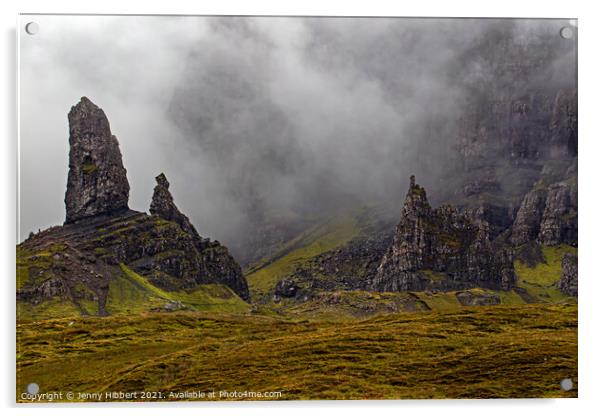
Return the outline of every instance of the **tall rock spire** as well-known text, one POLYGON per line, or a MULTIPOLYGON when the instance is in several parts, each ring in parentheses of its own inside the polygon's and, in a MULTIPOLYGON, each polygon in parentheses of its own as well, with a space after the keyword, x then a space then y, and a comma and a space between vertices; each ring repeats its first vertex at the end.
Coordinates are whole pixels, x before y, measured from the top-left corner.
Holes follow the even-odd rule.
POLYGON ((109 122, 103 110, 98 107, 87 98, 83 96, 79 103, 72 108, 68 115, 70 137, 69 168, 67 188, 65 196, 66 214, 65 224, 72 223, 81 219, 98 215, 108 215, 128 209, 129 186, 117 138, 111 134, 109 122))
POLYGON ((154 189, 153 195, 150 207, 150 213, 166 220, 175 222, 186 232, 187 232, 198 238, 199 235, 187 216, 180 212, 173 200, 173 198, 169 190, 170 185, 164 173, 161 173, 155 178, 157 183, 154 189))

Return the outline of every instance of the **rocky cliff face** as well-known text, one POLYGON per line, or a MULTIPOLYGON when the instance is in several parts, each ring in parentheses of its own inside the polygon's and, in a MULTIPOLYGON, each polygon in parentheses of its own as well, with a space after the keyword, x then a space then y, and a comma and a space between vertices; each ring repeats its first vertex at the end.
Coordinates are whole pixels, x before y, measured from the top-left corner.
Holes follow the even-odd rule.
POLYGON ((519 246, 532 241, 536 241, 546 246, 552 246, 562 244, 577 246, 578 240, 577 199, 577 187, 573 180, 568 180, 554 183, 547 187, 539 185, 525 196, 512 227, 512 232, 510 240, 514 245, 519 246))
POLYGON ((128 210, 129 186, 117 138, 111 134, 109 122, 104 112, 87 98, 82 97, 80 102, 72 108, 68 115, 70 137, 69 168, 67 188, 65 196, 66 212, 66 218, 65 223, 71 223, 89 217, 100 215, 108 215, 128 210))
MULTIPOLYGON (((525 31, 510 25, 489 31, 464 52, 463 63, 454 75, 468 92, 458 130, 458 147, 463 166, 467 172, 489 168, 490 175, 478 175, 488 183, 497 182, 503 188, 507 187, 499 168, 506 166, 537 168, 546 160, 577 155, 577 106, 576 39, 568 40, 559 36, 554 25, 543 25, 525 31)), ((468 175, 468 181, 475 180, 468 175)))
POLYGON ((546 205, 547 189, 536 189, 526 194, 517 213, 512 229, 511 242, 516 245, 521 245, 537 239, 540 231, 540 226, 544 209, 546 205))
MULTIPOLYGON (((557 166, 569 164, 577 157, 577 102, 576 41, 562 39, 551 26, 542 25, 526 31, 514 31, 503 28, 489 32, 465 52, 464 63, 454 75, 468 92, 463 103, 455 140, 459 165, 453 173, 461 184, 449 200, 463 208, 472 208, 486 202, 489 210, 513 212, 508 225, 506 217, 490 218, 492 237, 499 235, 514 222, 511 232, 511 243, 518 245, 541 238, 539 234, 549 186, 568 178, 556 171, 557 166), (470 72, 471 68, 479 70, 474 73, 470 72)), ((544 237, 548 243, 552 240, 544 237)))
POLYGON ((428 288, 447 289, 458 289, 476 286, 506 290, 512 287, 516 279, 510 253, 503 249, 494 247, 489 238, 489 224, 485 221, 473 221, 468 214, 460 212, 454 207, 446 205, 436 209, 431 208, 424 189, 415 183, 412 177, 401 215, 392 243, 381 261, 372 285, 375 290, 390 291, 424 290, 428 288))
POLYGON ((109 126, 105 113, 85 97, 72 109, 69 115, 70 127, 70 170, 66 195, 67 221, 63 226, 53 227, 31 236, 17 247, 18 263, 22 265, 17 298, 31 304, 36 304, 56 298, 68 299, 84 313, 82 302, 95 301, 99 315, 107 314, 106 301, 114 277, 121 273, 119 265, 124 265, 145 278, 151 284, 166 291, 192 290, 199 285, 211 283, 227 285, 244 300, 249 300, 247 283, 238 264, 221 243, 200 236, 188 218, 178 210, 169 191, 169 183, 164 174, 159 174, 150 209, 152 215, 128 209, 129 187, 121 160, 117 139, 110 134, 109 126))
POLYGON ((538 239, 542 244, 550 246, 564 243, 575 246, 577 245, 577 237, 578 232, 577 227, 577 187, 567 182, 561 182, 551 185, 548 189, 545 207, 542 217, 538 239))

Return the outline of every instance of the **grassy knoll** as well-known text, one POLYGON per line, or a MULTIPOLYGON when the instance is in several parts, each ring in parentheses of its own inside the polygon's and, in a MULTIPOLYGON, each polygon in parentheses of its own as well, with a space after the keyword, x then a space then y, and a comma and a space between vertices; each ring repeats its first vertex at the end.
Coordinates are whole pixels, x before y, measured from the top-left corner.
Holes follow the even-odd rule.
POLYGON ((577 304, 540 304, 514 306, 470 307, 451 312, 394 313, 370 318, 340 321, 282 318, 259 315, 226 314, 203 312, 148 313, 100 318, 94 317, 41 320, 17 323, 17 391, 19 395, 31 381, 38 383, 42 392, 63 390, 76 392, 158 390, 163 392, 204 391, 281 391, 283 400, 306 399, 484 398, 503 397, 576 397, 577 391, 562 392, 559 388, 559 380, 570 376, 577 385, 577 304))

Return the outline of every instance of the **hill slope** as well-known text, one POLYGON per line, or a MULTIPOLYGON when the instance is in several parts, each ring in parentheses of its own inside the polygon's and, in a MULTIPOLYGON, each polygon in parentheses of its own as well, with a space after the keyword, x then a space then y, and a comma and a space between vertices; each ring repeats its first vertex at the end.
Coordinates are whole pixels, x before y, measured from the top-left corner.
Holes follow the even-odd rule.
POLYGON ((278 319, 269 317, 177 312, 172 314, 147 314, 101 318, 58 319, 18 324, 17 329, 20 342, 17 352, 17 392, 24 391, 26 385, 34 379, 40 385, 41 391, 160 391, 167 400, 169 392, 204 391, 226 391, 281 392, 281 396, 270 398, 283 400, 306 399, 489 398, 500 397, 576 397, 577 389, 565 392, 559 389, 559 381, 568 377, 577 383, 577 305, 524 305, 512 306, 467 308, 459 312, 394 314, 363 320, 339 321, 278 319))

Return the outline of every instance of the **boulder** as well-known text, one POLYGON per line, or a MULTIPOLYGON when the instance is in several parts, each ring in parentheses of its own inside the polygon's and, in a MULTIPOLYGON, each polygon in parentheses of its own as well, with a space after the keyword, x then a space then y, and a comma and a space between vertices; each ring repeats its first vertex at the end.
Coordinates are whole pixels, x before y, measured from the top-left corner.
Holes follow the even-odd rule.
POLYGON ((275 287, 275 295, 279 297, 288 298, 295 297, 300 288, 293 279, 283 279, 278 282, 275 287))

